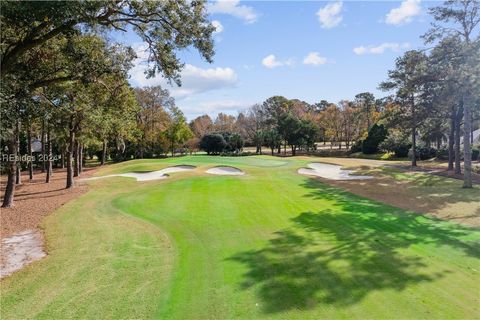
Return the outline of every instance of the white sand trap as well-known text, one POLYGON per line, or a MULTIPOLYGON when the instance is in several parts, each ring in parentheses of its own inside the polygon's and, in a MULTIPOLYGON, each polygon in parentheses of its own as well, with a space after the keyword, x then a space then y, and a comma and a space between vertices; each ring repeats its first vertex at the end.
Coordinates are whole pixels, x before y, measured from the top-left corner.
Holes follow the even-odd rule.
POLYGON ((94 180, 106 178, 111 177, 127 177, 134 178, 138 181, 147 181, 163 179, 167 178, 169 173, 173 173, 193 170, 193 169, 197 168, 195 166, 183 165, 168 167, 161 170, 149 172, 140 173, 130 172, 132 173, 115 174, 97 177, 88 178, 83 180, 94 180))
POLYGON ((1 246, 1 253, 2 259, 0 267, 0 278, 7 276, 29 264, 46 256, 46 254, 42 248, 42 237, 40 231, 31 230, 27 230, 9 237, 2 239, 1 246))
POLYGON ((305 168, 300 168, 298 171, 299 174, 322 177, 326 179, 337 180, 362 180, 374 178, 372 176, 368 176, 350 175, 354 170, 343 170, 340 165, 336 165, 323 163, 311 163, 308 165, 309 169, 305 168))
POLYGON ((245 173, 241 170, 237 168, 228 166, 216 166, 218 167, 214 167, 207 170, 206 173, 218 175, 244 175, 245 173))

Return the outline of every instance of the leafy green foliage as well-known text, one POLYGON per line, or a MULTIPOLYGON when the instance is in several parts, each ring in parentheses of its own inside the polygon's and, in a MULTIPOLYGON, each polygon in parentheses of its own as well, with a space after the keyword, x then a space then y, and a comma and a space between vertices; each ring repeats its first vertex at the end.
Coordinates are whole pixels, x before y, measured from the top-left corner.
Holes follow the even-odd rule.
POLYGON ((209 154, 219 154, 224 150, 227 145, 227 143, 222 135, 218 133, 211 133, 213 134, 208 134, 203 136, 201 139, 200 144, 200 148, 205 151, 209 154))
POLYGON ((370 130, 369 131, 367 136, 363 142, 362 145, 362 152, 365 154, 373 154, 378 152, 380 143, 384 141, 387 136, 388 132, 386 128, 385 128, 383 124, 374 124, 370 130))

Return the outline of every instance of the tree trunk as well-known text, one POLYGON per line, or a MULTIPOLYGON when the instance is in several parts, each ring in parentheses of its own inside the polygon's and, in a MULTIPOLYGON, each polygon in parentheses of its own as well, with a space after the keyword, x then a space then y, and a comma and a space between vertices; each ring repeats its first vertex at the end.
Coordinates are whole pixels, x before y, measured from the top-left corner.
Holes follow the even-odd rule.
POLYGON ((472 188, 472 172, 471 151, 471 136, 472 120, 471 107, 473 103, 473 99, 470 99, 470 94, 467 93, 466 102, 464 106, 464 135, 463 139, 464 149, 464 179, 463 188, 472 188))
POLYGON ((285 140, 284 147, 284 156, 286 156, 286 153, 287 143, 285 140))
POLYGON ((46 151, 45 146, 45 119, 42 119, 41 136, 41 152, 42 156, 41 172, 44 173, 46 169, 45 155, 46 151))
MULTIPOLYGON (((106 161, 107 151, 107 143, 106 139, 104 139, 102 145, 102 150, 101 165, 105 165, 106 161)), ((143 154, 142 157, 143 159, 143 154)))
POLYGON ((75 151, 75 132, 73 126, 73 115, 70 122, 69 139, 67 148, 67 164, 66 162, 67 171, 66 188, 72 188, 74 185, 73 170, 73 155, 75 151))
MULTIPOLYGON (((21 160, 19 159, 16 162, 16 184, 19 185, 22 183, 21 170, 21 160)), ((16 153, 18 157, 20 157, 21 156, 20 151, 20 142, 19 135, 20 127, 19 123, 17 123, 16 134, 15 132, 16 148, 16 153)))
POLYGON ((17 143, 16 133, 15 132, 9 144, 9 156, 7 169, 8 175, 7 182, 2 205, 3 208, 7 208, 13 206, 13 203, 16 183, 17 165, 17 158, 18 154, 17 152, 18 148, 17 143))
POLYGON ((27 147, 29 160, 28 158, 29 179, 32 180, 33 180, 33 159, 31 143, 31 130, 30 125, 31 124, 27 123, 27 147))
POLYGON ((47 160, 46 183, 49 183, 51 179, 52 173, 52 145, 51 141, 50 126, 47 130, 47 154, 48 158, 47 160))
POLYGON ((65 151, 62 147, 61 158, 61 168, 64 169, 65 167, 65 151))
POLYGON ((450 171, 454 169, 454 147, 455 141, 454 143, 455 135, 455 128, 456 108, 452 107, 450 119, 450 130, 448 140, 448 169, 446 170, 450 171))
POLYGON ((271 155, 274 156, 274 152, 275 148, 271 148, 271 155))
POLYGON ((417 166, 417 162, 416 143, 416 126, 415 103, 413 95, 412 97, 412 102, 411 100, 412 106, 412 160, 411 165, 412 167, 416 167, 417 166))
POLYGON ((412 161, 411 165, 412 167, 416 167, 417 165, 417 161, 416 144, 416 128, 417 127, 413 126, 412 131, 412 161))
POLYGON ((83 144, 80 144, 79 147, 79 159, 78 157, 79 164, 78 171, 79 169, 79 174, 83 173, 84 161, 83 149, 84 150, 83 144))
POLYGON ((75 141, 74 145, 73 162, 74 165, 73 170, 74 173, 73 174, 74 177, 78 177, 79 173, 79 145, 78 141, 75 141))
POLYGON ((461 153, 460 146, 461 128, 461 124, 463 117, 463 102, 461 102, 461 103, 458 110, 456 115, 455 126, 455 162, 454 161, 455 167, 455 174, 461 174, 461 153))

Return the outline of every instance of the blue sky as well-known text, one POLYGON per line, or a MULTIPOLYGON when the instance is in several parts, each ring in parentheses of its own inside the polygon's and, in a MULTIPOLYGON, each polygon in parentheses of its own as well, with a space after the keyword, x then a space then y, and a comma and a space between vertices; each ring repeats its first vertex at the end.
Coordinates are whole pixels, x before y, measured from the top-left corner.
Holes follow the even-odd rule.
POLYGON ((132 70, 130 82, 135 86, 159 84, 170 89, 178 105, 190 119, 205 113, 213 116, 219 112, 234 114, 273 95, 282 95, 288 98, 297 98, 312 103, 325 99, 332 102, 337 102, 343 99, 353 99, 356 93, 369 91, 380 97, 386 94, 377 90, 379 82, 386 79, 387 71, 394 66, 395 59, 406 50, 424 48, 420 36, 428 30, 431 19, 427 13, 427 8, 437 3, 418 0, 398 1, 333 1, 329 2, 307 1, 247 1, 211 2, 209 6, 210 17, 217 27, 214 64, 204 62, 194 49, 178 54, 186 65, 182 74, 183 84, 182 88, 169 87, 161 77, 147 80, 143 76, 142 45, 134 34, 118 35, 117 38, 135 47, 139 56, 136 67, 132 70))

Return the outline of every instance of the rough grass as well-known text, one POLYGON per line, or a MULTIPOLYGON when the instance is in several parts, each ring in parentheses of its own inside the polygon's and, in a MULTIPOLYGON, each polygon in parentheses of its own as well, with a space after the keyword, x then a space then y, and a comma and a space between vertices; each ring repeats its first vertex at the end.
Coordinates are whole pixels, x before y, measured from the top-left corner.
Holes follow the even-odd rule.
POLYGON ((480 230, 419 215, 344 192, 313 179, 296 174, 296 170, 312 160, 305 158, 292 160, 263 157, 228 158, 199 156, 162 160, 134 161, 109 167, 101 174, 155 170, 175 164, 191 164, 199 167, 191 172, 174 174, 167 180, 138 183, 124 177, 94 181, 90 192, 50 216, 45 223, 49 257, 2 281, 2 318, 125 318, 200 319, 262 318, 299 319, 343 318, 417 318, 480 318, 478 299, 480 230), (245 171, 245 177, 207 176, 203 169, 220 164, 236 166, 245 171))

